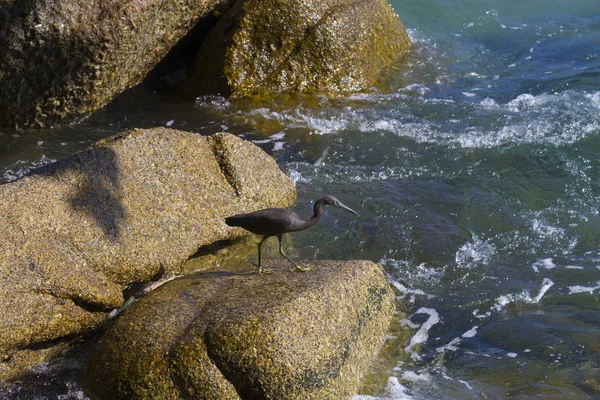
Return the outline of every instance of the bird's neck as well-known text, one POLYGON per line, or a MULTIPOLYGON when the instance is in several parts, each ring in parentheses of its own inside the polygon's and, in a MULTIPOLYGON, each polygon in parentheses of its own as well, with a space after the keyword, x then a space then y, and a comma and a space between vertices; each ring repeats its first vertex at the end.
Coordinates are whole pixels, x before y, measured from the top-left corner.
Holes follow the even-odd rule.
POLYGON ((321 199, 320 199, 315 203, 314 208, 314 213, 310 220, 314 220, 319 221, 323 214, 323 207, 325 203, 325 200, 321 199))
POLYGON ((298 230, 302 230, 307 229, 311 227, 319 222, 323 214, 323 208, 325 201, 321 199, 315 203, 313 216, 309 219, 302 222, 302 227, 298 230))
POLYGON ((315 203, 314 208, 314 212, 312 217, 308 220, 306 222, 310 223, 310 227, 311 226, 315 224, 318 223, 323 215, 323 207, 325 203, 325 200, 321 199, 320 199, 315 203))

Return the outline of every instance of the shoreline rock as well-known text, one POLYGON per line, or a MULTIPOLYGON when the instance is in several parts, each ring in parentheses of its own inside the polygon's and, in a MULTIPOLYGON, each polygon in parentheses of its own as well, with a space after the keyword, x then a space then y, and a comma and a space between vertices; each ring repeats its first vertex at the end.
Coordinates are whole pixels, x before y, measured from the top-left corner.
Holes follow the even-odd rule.
POLYGON ((176 0, 141 0, 135 2, 120 0, 77 2, 73 0, 31 0, 28 4, 14 0, 5 0, 0 6, 0 125, 21 129, 40 128, 83 119, 109 102, 126 89, 147 79, 168 91, 189 96, 212 94, 239 97, 269 96, 274 93, 302 93, 335 94, 365 91, 373 88, 381 74, 409 50, 410 42, 403 25, 386 0, 192 0, 184 2, 176 0))
POLYGON ((0 290, 0 380, 14 375, 20 366, 43 359, 55 342, 94 327, 104 319, 107 312, 123 304, 123 290, 133 283, 149 281, 163 274, 177 274, 183 263, 200 248, 218 241, 237 238, 246 233, 226 226, 223 220, 228 215, 270 207, 287 207, 295 201, 295 189, 291 181, 278 167, 275 161, 255 145, 225 133, 204 137, 192 133, 158 128, 131 131, 99 142, 91 148, 61 161, 44 167, 17 181, 0 186, 0 290))
POLYGON ((272 93, 344 93, 364 91, 372 88, 383 71, 403 56, 410 47, 409 38, 400 20, 386 0, 296 0, 292 1, 272 0, 249 0, 235 3, 218 22, 198 54, 195 72, 190 80, 191 90, 204 94, 209 93, 231 94, 235 97, 268 95, 272 93))
POLYGON ((246 272, 210 270, 168 282, 127 309, 101 339, 91 355, 86 374, 87 388, 94 399, 163 398, 192 398, 237 399, 242 398, 313 399, 335 399, 348 398, 357 392, 362 378, 381 346, 393 313, 394 295, 381 267, 369 261, 317 261, 309 263, 315 270, 305 274, 288 272, 289 265, 275 265, 274 275, 264 276, 246 272))
POLYGON ((26 2, 7 0, 0 3, 0 104, 0 126, 14 126, 22 128, 48 127, 60 122, 83 118, 103 106, 128 87, 138 84, 159 61, 201 20, 211 15, 222 1, 216 0, 194 0, 183 2, 176 0, 140 0, 135 2, 122 0, 91 0, 87 1, 61 0, 34 0, 26 2))

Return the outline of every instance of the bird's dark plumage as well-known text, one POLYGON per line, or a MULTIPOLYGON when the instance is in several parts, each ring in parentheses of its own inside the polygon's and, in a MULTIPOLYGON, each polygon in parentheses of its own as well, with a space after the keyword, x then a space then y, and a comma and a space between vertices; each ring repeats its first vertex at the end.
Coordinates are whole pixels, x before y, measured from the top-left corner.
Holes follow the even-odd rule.
POLYGON ((234 227, 241 227, 253 233, 263 236, 263 240, 258 244, 258 269, 259 273, 269 273, 261 268, 261 248, 262 244, 268 237, 275 236, 279 238, 279 252, 287 259, 295 265, 295 270, 306 271, 307 269, 301 267, 287 256, 282 249, 282 235, 285 233, 299 231, 309 228, 319 222, 323 214, 323 206, 328 205, 344 209, 357 215, 358 213, 341 203, 338 199, 333 196, 327 195, 317 201, 314 206, 314 214, 310 219, 306 220, 301 219, 295 212, 286 209, 272 208, 265 209, 246 214, 240 214, 225 218, 226 225, 234 227))

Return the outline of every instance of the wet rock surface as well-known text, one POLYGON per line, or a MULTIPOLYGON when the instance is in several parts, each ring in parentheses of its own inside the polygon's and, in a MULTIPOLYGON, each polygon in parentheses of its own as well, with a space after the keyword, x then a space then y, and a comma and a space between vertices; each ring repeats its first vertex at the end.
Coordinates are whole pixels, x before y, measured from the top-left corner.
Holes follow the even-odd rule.
POLYGON ((249 0, 235 3, 231 10, 222 17, 198 54, 196 71, 191 85, 197 92, 226 94, 231 93, 237 96, 257 95, 278 92, 299 92, 334 93, 363 91, 371 88, 383 70, 401 57, 410 47, 409 38, 398 17, 385 0, 297 0, 293 1, 271 0, 249 0))
POLYGON ((191 133, 160 128, 147 130, 135 130, 101 141, 88 150, 38 170, 21 180, 0 186, 0 344, 0 378, 14 376, 22 366, 51 357, 63 339, 95 326, 105 318, 107 312, 123 303, 123 290, 133 283, 148 281, 163 274, 177 274, 186 260, 202 247, 218 241, 239 237, 245 232, 227 227, 222 219, 229 215, 270 207, 287 207, 295 201, 295 189, 289 178, 280 171, 275 161, 255 145, 224 133, 206 137, 191 133))
POLYGON ((381 346, 392 315, 394 295, 380 266, 368 261, 316 261, 309 263, 315 270, 308 273, 291 273, 287 264, 272 264, 273 275, 262 276, 246 269, 239 271, 210 270, 171 281, 128 308, 102 338, 92 353, 86 374, 87 387, 91 396, 98 399, 173 398, 236 399, 242 398, 305 399, 347 399, 358 390, 362 377, 381 346))
POLYGON ((83 117, 103 106, 115 96, 127 88, 140 82, 146 75, 191 28, 217 8, 220 0, 142 0, 138 1, 118 0, 95 0, 87 1, 65 0, 2 0, 0 4, 0 101, 0 126, 12 125, 24 128, 50 126, 59 122, 83 117))

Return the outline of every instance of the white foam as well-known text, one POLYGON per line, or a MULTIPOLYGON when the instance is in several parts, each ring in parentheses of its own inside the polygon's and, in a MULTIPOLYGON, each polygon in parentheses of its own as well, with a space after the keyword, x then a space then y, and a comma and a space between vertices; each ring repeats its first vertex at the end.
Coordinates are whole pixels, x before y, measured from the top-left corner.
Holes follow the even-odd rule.
POLYGON ((451 351, 456 351, 458 350, 458 346, 461 342, 460 338, 457 337, 450 341, 450 342, 443 346, 439 347, 436 348, 436 351, 440 353, 448 350, 451 351))
POLYGON ((447 380, 451 380, 453 381, 454 379, 447 375, 445 372, 441 371, 440 374, 443 378, 447 380))
POLYGON ((21 178, 30 172, 30 171, 45 165, 55 162, 56 160, 48 158, 43 154, 40 159, 36 161, 29 162, 23 161, 19 161, 12 165, 10 169, 4 170, 3 177, 8 183, 13 181, 21 178))
POLYGON ((428 373, 418 374, 416 372, 412 371, 404 371, 402 375, 402 379, 405 380, 414 382, 421 381, 428 381, 432 378, 431 377, 428 373))
POLYGON ((316 166, 323 166, 325 157, 327 157, 329 151, 329 147, 327 147, 323 152, 323 153, 320 158, 315 161, 313 165, 316 166))
POLYGON ((287 135, 283 132, 279 132, 281 133, 274 134, 268 137, 271 139, 274 140, 282 140, 287 135))
POLYGON ((600 289, 600 281, 597 281, 599 282, 595 282, 599 285, 594 287, 589 287, 577 285, 573 286, 569 286, 569 294, 584 293, 592 293, 595 291, 600 289))
POLYGON ((547 278, 544 278, 538 294, 534 300, 535 303, 538 303, 548 290, 554 285, 553 281, 547 278))
POLYGON ((499 312, 508 304, 512 301, 513 296, 505 295, 500 295, 496 300, 495 306, 490 307, 494 310, 499 312))
POLYGON ((462 334, 462 337, 469 338, 474 337, 477 333, 478 326, 474 326, 474 327, 467 331, 462 334))
POLYGON ((472 313, 476 318, 481 319, 486 318, 491 316, 491 312, 489 311, 483 312, 485 313, 481 313, 480 314, 479 309, 475 309, 472 313))
POLYGON ((196 105, 201 108, 219 110, 223 110, 232 104, 224 97, 217 95, 207 95, 196 98, 196 105))
POLYGON ((547 237, 554 236, 559 236, 561 237, 565 235, 565 232, 563 228, 555 227, 550 225, 543 221, 536 218, 532 222, 532 228, 535 232, 541 236, 547 237))
POLYGON ((532 266, 533 269, 536 273, 539 272, 539 268, 552 269, 556 267, 556 263, 555 265, 552 258, 545 258, 547 259, 540 260, 535 262, 532 266))
POLYGON ((499 312, 503 310, 508 303, 519 301, 525 303, 533 304, 538 303, 541 299, 546 293, 554 284, 554 282, 548 278, 544 278, 540 287, 538 294, 534 299, 527 290, 519 294, 502 295, 497 298, 495 305, 490 309, 499 312))
POLYGON ((459 248, 455 256, 456 264, 461 267, 471 267, 475 265, 482 264, 484 265, 488 263, 489 259, 495 254, 496 250, 495 246, 487 241, 481 241, 475 236, 472 242, 468 242, 459 248))
POLYGON ((170 120, 166 122, 165 125, 167 127, 171 127, 175 122, 175 120, 170 120))
POLYGON ((507 352, 507 356, 511 358, 515 358, 519 355, 518 354, 513 352, 509 352, 508 354, 507 352))
POLYGON ((275 142, 273 147, 273 151, 279 151, 283 149, 284 147, 285 142, 275 142))
POLYGON ((366 395, 356 395, 351 399, 356 400, 411 400, 414 398, 407 394, 407 388, 399 382, 398 377, 389 377, 387 385, 385 389, 387 393, 382 397, 377 397, 366 395))
POLYGON ((304 176, 301 172, 296 169, 289 169, 287 173, 290 178, 295 186, 299 183, 310 183, 311 181, 310 179, 304 176))
POLYGON ((480 104, 482 106, 486 108, 498 108, 498 105, 496 101, 490 98, 487 97, 481 101, 480 104))
POLYGON ((432 90, 422 84, 414 83, 416 84, 411 84, 399 89, 398 90, 399 93, 406 92, 410 92, 417 93, 421 96, 423 96, 428 92, 432 90))
POLYGON ((459 380, 457 381, 464 385, 469 389, 471 390, 473 389, 469 383, 463 380, 459 380))
MULTIPOLYGON (((284 130, 297 128, 308 129, 311 133, 322 134, 336 133, 348 129, 356 129, 362 132, 388 132, 420 142, 456 145, 467 148, 480 147, 488 148, 513 143, 525 144, 532 143, 552 144, 558 146, 574 143, 600 130, 600 92, 584 94, 576 91, 537 95, 523 94, 504 104, 498 104, 493 99, 487 98, 475 105, 484 109, 488 112, 515 117, 506 119, 508 125, 502 125, 495 130, 485 129, 464 129, 459 133, 445 130, 437 124, 411 116, 401 118, 373 112, 372 106, 402 98, 413 99, 416 92, 421 97, 419 101, 431 104, 440 103, 457 103, 451 99, 426 97, 432 90, 421 84, 410 84, 391 94, 359 94, 350 96, 350 99, 366 103, 364 107, 351 107, 335 110, 325 108, 318 111, 301 106, 291 109, 276 111, 265 107, 252 110, 245 115, 250 119, 264 119, 277 122, 284 130), (565 118, 557 118, 558 111, 565 118)), ((476 97, 475 89, 463 92, 466 97, 476 97)), ((491 79, 499 79, 498 75, 491 79)))
POLYGON ((418 344, 424 343, 427 341, 429 334, 429 330, 436 324, 440 322, 440 317, 436 310, 431 308, 422 307, 417 310, 415 314, 426 314, 430 317, 423 323, 419 329, 411 339, 409 345, 405 347, 404 351, 411 353, 411 358, 415 359, 421 357, 411 349, 418 344))
MULTIPOLYGON (((391 284, 402 294, 401 298, 405 297, 407 295, 419 295, 426 296, 425 292, 419 289, 410 289, 405 286, 399 282, 395 281, 391 284)), ((411 299, 413 303, 414 301, 414 296, 411 296, 411 299)))

